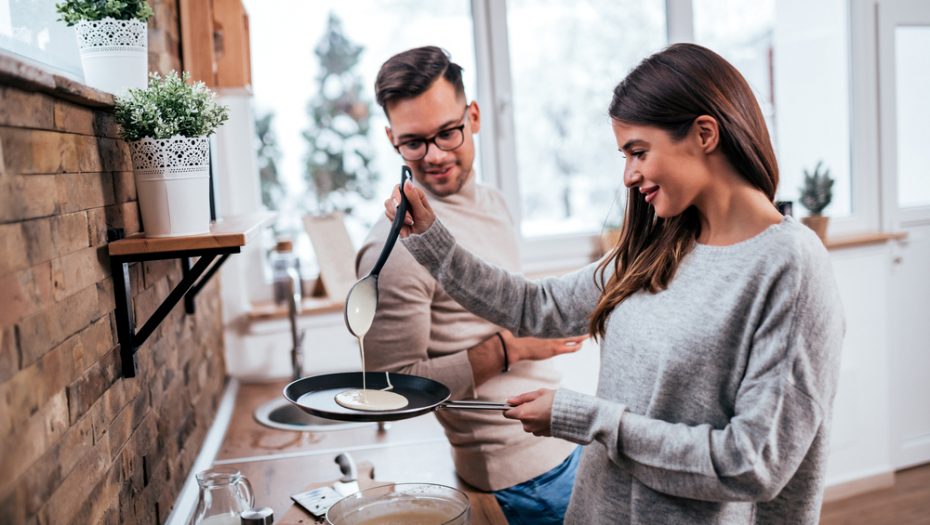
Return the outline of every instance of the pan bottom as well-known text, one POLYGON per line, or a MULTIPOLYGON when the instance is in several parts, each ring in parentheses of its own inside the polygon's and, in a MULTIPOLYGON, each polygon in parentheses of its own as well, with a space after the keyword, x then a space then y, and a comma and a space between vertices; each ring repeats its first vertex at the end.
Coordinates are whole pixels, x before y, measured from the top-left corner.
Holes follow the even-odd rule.
MULTIPOLYGON (((394 421, 414 417, 431 411, 448 399, 450 392, 446 386, 430 379, 402 374, 391 374, 391 381, 394 387, 393 392, 406 398, 409 405, 400 409, 376 412, 360 410, 345 407, 335 402, 336 395, 350 389, 361 389, 363 375, 359 372, 328 374, 303 378, 288 385, 284 392, 285 397, 305 412, 324 418, 345 421, 394 421)), ((379 389, 387 386, 384 373, 366 373, 369 388, 379 389)))

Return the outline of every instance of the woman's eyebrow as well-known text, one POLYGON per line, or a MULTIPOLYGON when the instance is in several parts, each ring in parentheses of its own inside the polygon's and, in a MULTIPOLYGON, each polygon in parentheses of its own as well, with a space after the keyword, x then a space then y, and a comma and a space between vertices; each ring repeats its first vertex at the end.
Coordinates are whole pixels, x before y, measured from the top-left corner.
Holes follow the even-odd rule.
POLYGON ((646 141, 643 140, 638 138, 635 138, 628 141, 621 147, 621 151, 630 149, 633 146, 639 144, 646 144, 646 141))

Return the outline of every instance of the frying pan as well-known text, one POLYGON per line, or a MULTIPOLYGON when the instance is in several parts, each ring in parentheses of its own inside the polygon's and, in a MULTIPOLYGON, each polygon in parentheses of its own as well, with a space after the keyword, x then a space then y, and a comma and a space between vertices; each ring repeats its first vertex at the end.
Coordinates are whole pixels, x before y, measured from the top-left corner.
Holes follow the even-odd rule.
MULTIPOLYGON (((338 404, 334 399, 337 394, 349 389, 362 389, 362 372, 325 374, 302 378, 287 385, 284 390, 285 398, 302 410, 316 416, 333 420, 367 422, 395 421, 415 417, 439 409, 508 410, 515 407, 511 404, 476 401, 448 401, 451 393, 448 387, 439 382, 430 379, 411 375, 390 373, 390 382, 393 386, 392 391, 407 398, 409 404, 402 409, 383 411, 365 411, 348 408, 338 404)), ((384 389, 388 386, 385 372, 365 372, 367 388, 374 390, 384 389)))

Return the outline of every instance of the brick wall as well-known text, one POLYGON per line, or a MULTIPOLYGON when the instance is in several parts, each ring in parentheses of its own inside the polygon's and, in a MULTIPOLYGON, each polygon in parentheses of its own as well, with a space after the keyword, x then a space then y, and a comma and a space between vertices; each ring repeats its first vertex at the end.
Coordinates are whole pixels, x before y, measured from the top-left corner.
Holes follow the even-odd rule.
MULTIPOLYGON (((138 352, 140 376, 122 379, 114 315, 113 285, 106 245, 106 228, 124 228, 128 235, 141 228, 128 148, 116 135, 110 96, 0 57, 0 524, 164 523, 215 416, 225 377, 219 283, 216 277, 197 296, 197 314, 186 316, 180 303, 138 352)), ((180 279, 180 264, 175 260, 130 265, 136 326, 141 326, 180 279)), ((172 64, 170 51, 155 62, 172 64)))

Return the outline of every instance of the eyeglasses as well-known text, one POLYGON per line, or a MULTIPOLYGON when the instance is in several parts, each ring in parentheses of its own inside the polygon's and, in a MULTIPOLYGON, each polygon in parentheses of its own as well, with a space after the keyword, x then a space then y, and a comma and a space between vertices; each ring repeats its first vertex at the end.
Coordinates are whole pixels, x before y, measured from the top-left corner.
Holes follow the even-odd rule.
POLYGON ((463 124, 453 127, 445 129, 428 138, 417 138, 394 146, 395 150, 407 161, 417 161, 423 159, 427 154, 429 145, 433 144, 442 151, 451 151, 461 146, 464 142, 464 128, 468 119, 468 107, 466 105, 463 124))

